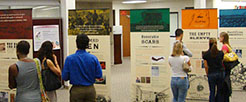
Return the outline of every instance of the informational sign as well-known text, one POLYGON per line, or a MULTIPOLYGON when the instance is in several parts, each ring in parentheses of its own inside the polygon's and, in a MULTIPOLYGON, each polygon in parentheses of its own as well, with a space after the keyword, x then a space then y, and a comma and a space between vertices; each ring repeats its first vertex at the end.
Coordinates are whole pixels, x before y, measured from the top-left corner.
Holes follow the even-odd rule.
POLYGON ((8 89, 8 72, 9 66, 17 62, 18 61, 16 53, 16 47, 18 42, 24 40, 29 42, 30 46, 30 48, 28 56, 29 58, 33 58, 33 49, 31 45, 32 44, 32 40, 28 39, 6 39, 4 40, 0 39, 0 66, 1 64, 0 69, 0 73, 1 71, 0 78, 0 89, 8 89))
POLYGON ((32 10, 30 9, 21 9, 17 10, 0 10, 0 66, 0 73, 1 71, 0 78, 0 102, 1 100, 4 102, 10 102, 10 97, 9 99, 10 92, 9 94, 10 91, 8 87, 8 72, 9 66, 15 63, 18 61, 16 53, 16 47, 18 42, 24 40, 29 42, 30 46, 30 52, 28 56, 29 58, 33 58, 33 56, 32 51, 33 53, 32 46, 32 10))
POLYGON ((170 55, 170 41, 169 34, 170 36, 169 27, 169 9, 149 9, 145 10, 131 10, 130 13, 131 18, 130 22, 131 26, 131 75, 132 82, 131 87, 131 102, 141 102, 143 101, 154 102, 158 100, 161 101, 171 101, 171 97, 172 97, 171 93, 170 84, 171 75, 170 68, 168 62, 168 58, 170 55))
POLYGON ((193 56, 190 58, 191 64, 193 68, 192 72, 189 74, 191 75, 190 82, 190 88, 187 95, 187 98, 196 99, 208 100, 209 96, 209 93, 208 82, 205 76, 206 76, 204 64, 204 62, 202 58, 202 53, 208 50, 209 48, 209 39, 212 38, 217 38, 218 36, 218 24, 217 9, 184 9, 186 10, 182 10, 182 28, 184 32, 183 38, 183 42, 192 53, 193 56))
POLYGON ((169 9, 141 9, 143 10, 138 9, 136 10, 131 10, 130 13, 131 17, 130 21, 131 25, 131 32, 169 32, 170 30, 170 22, 169 9))
POLYGON ((0 10, 0 39, 32 39, 32 11, 31 9, 28 9, 24 10, 0 10))
MULTIPOLYGON (((228 33, 229 37, 229 41, 230 45, 235 53, 237 54, 241 63, 233 69, 232 68, 231 75, 232 89, 235 90, 241 90, 246 89, 246 77, 245 79, 246 72, 246 68, 245 64, 246 60, 246 53, 245 55, 246 49, 246 45, 245 47, 246 41, 246 9, 239 9, 235 10, 220 10, 220 26, 219 33, 224 32, 228 33)), ((219 45, 222 46, 222 45, 223 44, 219 45)))
POLYGON ((47 41, 51 41, 53 45, 53 49, 56 50, 56 49, 60 49, 59 33, 59 26, 57 25, 44 25, 40 26, 33 26, 33 30, 34 46, 34 51, 38 51, 41 46, 43 42, 47 41))
MULTIPOLYGON (((89 42, 89 47, 86 51, 96 56, 98 59, 101 65, 103 73, 103 78, 101 79, 96 80, 96 85, 95 83, 96 90, 98 95, 103 95, 105 98, 110 97, 110 78, 111 72, 110 74, 111 66, 111 59, 110 54, 111 56, 110 43, 110 37, 108 36, 96 36, 92 35, 90 36, 89 37, 90 41, 89 42)), ((76 44, 76 36, 69 36, 69 54, 71 54, 75 53, 77 49, 76 44)))
POLYGON ((185 29, 217 29, 218 27, 218 26, 217 9, 186 9, 182 10, 182 28, 185 29))
POLYGON ((91 10, 69 10, 69 29, 68 31, 69 35, 85 34, 92 35, 108 35, 110 34, 110 30, 109 19, 110 18, 109 16, 110 10, 108 9, 93 9, 91 10))
POLYGON ((97 99, 104 99, 110 102, 111 92, 111 44, 110 46, 111 40, 109 22, 109 14, 110 10, 108 9, 96 9, 94 10, 70 10, 69 13, 69 37, 68 35, 69 43, 69 54, 71 54, 75 53, 77 49, 76 44, 76 36, 79 34, 87 34, 89 38, 89 44, 88 49, 85 50, 88 52, 96 56, 98 59, 102 68, 103 73, 103 77, 100 79, 96 79, 96 81, 95 86, 97 95, 97 99))

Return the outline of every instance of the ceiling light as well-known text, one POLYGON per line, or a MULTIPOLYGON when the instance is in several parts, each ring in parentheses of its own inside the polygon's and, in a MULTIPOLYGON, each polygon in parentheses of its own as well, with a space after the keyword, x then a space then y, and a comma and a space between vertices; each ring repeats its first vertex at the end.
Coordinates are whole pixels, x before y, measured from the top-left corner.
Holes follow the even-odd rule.
POLYGON ((58 9, 60 7, 52 7, 43 9, 41 10, 47 10, 58 9))
POLYGON ((144 0, 134 0, 132 1, 124 1, 121 3, 127 4, 131 4, 142 3, 146 3, 148 1, 144 0))
POLYGON ((47 7, 48 6, 36 6, 38 7, 33 7, 33 9, 39 9, 47 7))

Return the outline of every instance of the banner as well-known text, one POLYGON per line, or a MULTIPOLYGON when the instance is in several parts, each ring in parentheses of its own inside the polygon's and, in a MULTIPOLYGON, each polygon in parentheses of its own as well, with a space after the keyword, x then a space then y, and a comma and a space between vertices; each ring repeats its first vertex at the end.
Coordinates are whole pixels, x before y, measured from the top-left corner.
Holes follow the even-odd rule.
POLYGON ((190 77, 190 88, 187 94, 187 98, 194 99, 208 100, 209 96, 209 91, 208 80, 205 71, 204 62, 202 58, 202 54, 209 49, 209 38, 214 37, 212 38, 217 38, 218 28, 217 9, 187 9, 183 10, 182 11, 182 26, 184 33, 183 38, 183 42, 192 53, 193 56, 190 59, 193 69, 191 73, 189 73, 190 77))
POLYGON ((75 53, 77 49, 76 44, 76 35, 79 34, 87 34, 89 38, 89 46, 87 50, 86 48, 86 51, 96 56, 98 59, 100 63, 102 68, 103 76, 101 79, 97 79, 95 85, 97 95, 97 99, 101 99, 109 101, 111 100, 111 46, 110 44, 111 42, 109 22, 109 16, 110 10, 108 9, 96 9, 94 10, 70 10, 69 13, 69 37, 68 35, 69 43, 69 54, 73 54, 75 53))
POLYGON ((0 10, 0 39, 32 39, 32 11, 31 9, 28 9, 24 10, 0 10))
POLYGON ((169 9, 139 9, 137 10, 131 10, 130 13, 131 17, 130 21, 131 25, 131 32, 169 32, 170 30, 170 22, 169 9))
POLYGON ((182 10, 182 28, 185 29, 217 29, 218 27, 218 26, 217 9, 186 9, 182 10))
POLYGON ((131 78, 132 81, 131 84, 131 102, 139 102, 146 101, 150 102, 163 101, 170 101, 172 96, 171 94, 170 83, 171 76, 170 75, 170 68, 168 65, 168 58, 170 54, 170 41, 169 34, 170 36, 169 29, 169 9, 149 9, 145 10, 131 10, 130 13, 131 18, 130 22, 131 26, 131 78))
MULTIPOLYGON (((246 41, 246 10, 244 9, 240 9, 238 10, 220 10, 220 26, 219 33, 224 32, 228 33, 229 37, 229 41, 231 46, 233 50, 238 56, 241 63, 241 64, 236 67, 233 69, 232 69, 231 73, 232 89, 235 90, 245 90, 246 88, 246 78, 243 76, 246 76, 246 68, 245 64, 246 60, 246 54, 243 52, 246 52, 246 45, 245 47, 246 41)), ((219 45, 222 46, 222 44, 219 45)))
POLYGON ((109 23, 109 18, 110 10, 108 9, 94 9, 92 10, 69 10, 69 27, 68 34, 71 35, 83 34, 92 35, 109 35, 111 30, 109 23))
MULTIPOLYGON (((30 50, 28 56, 29 58, 33 58, 32 39, 32 10, 30 9, 21 9, 17 10, 0 10, 0 66, 0 73, 1 71, 0 78, 0 90, 5 90, 8 94, 10 91, 8 87, 8 74, 9 66, 17 62, 18 61, 16 53, 16 47, 18 42, 24 40, 29 42, 30 46, 30 50)), ((3 98, 3 97, 0 99, 6 100, 7 98, 8 97, 3 98)), ((4 94, 6 93, 2 93, 2 95, 4 94)))

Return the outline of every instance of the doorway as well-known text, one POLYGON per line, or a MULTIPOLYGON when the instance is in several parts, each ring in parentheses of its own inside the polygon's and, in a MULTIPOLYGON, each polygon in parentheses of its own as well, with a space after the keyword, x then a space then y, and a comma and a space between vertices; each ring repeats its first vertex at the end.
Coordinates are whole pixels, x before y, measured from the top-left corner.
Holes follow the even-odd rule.
POLYGON ((129 57, 130 55, 130 10, 120 10, 120 24, 123 28, 123 57, 129 57))

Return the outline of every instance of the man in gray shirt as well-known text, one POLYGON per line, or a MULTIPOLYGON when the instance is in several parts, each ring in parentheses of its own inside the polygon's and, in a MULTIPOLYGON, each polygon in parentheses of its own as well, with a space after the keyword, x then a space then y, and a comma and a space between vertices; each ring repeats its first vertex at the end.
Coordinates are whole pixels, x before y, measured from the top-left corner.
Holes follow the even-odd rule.
POLYGON ((182 41, 183 37, 183 30, 181 29, 177 29, 175 32, 176 40, 174 43, 178 42, 177 41, 182 42, 183 47, 183 51, 184 55, 186 55, 190 57, 192 57, 192 53, 186 46, 182 41))

